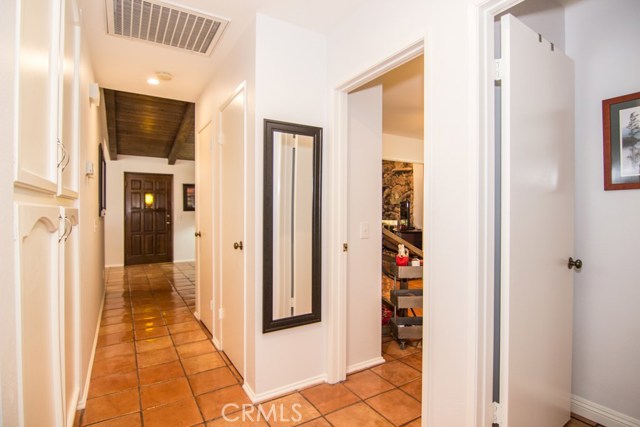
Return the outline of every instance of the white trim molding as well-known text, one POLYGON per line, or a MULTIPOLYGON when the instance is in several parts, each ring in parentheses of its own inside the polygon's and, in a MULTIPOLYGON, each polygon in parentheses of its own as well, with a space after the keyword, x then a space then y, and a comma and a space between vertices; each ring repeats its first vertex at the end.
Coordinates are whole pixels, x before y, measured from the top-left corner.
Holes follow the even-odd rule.
POLYGON ((81 390, 81 395, 79 400, 77 404, 77 410, 81 410, 85 409, 86 404, 88 397, 88 395, 94 362, 95 355, 97 347, 99 336, 99 332, 102 320, 102 316, 106 297, 106 288, 104 293, 103 293, 101 305, 100 307, 98 320, 96 326, 94 339, 92 351, 89 360, 88 368, 84 380, 84 386, 81 390))
POLYGON ((571 400, 571 412, 608 427, 640 427, 640 420, 621 413, 614 410, 575 395, 572 395, 571 400))
POLYGON ((251 402, 255 404, 263 402, 286 395, 292 392, 327 382, 327 375, 318 375, 320 376, 312 377, 307 379, 270 390, 262 393, 256 394, 250 386, 245 382, 242 387, 247 394, 251 401, 251 402))
POLYGON ((350 374, 359 371, 363 370, 385 363, 385 359, 380 356, 375 358, 354 364, 347 367, 347 374, 350 374))

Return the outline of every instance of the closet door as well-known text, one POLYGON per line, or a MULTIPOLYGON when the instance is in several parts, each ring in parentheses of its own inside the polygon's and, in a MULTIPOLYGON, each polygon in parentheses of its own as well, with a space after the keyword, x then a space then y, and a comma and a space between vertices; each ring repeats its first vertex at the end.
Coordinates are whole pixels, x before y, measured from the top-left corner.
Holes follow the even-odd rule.
POLYGON ((57 125, 58 96, 59 82, 60 0, 21 0, 19 8, 19 31, 17 95, 19 100, 18 113, 18 132, 15 180, 24 186, 52 193, 57 193, 57 174, 58 152, 56 133, 57 125))
POLYGON ((73 426, 80 390, 80 370, 79 337, 80 330, 79 317, 80 302, 79 297, 78 246, 79 238, 77 225, 79 220, 78 209, 72 208, 59 208, 62 220, 62 231, 59 250, 61 255, 59 265, 61 313, 61 339, 64 362, 63 366, 64 400, 65 421, 67 427, 73 426))
POLYGON ((22 394, 19 404, 22 417, 21 426, 45 426, 58 427, 62 426, 62 388, 61 369, 60 326, 59 260, 59 207, 49 206, 18 205, 16 215, 18 223, 19 295, 20 322, 18 327, 19 345, 17 351, 21 366, 19 372, 22 394))

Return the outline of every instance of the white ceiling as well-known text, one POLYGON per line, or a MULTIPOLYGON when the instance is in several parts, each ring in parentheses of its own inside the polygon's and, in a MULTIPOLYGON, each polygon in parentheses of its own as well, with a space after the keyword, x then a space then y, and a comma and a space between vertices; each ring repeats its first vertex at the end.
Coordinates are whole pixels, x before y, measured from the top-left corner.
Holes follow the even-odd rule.
POLYGON ((423 140, 424 136, 424 61, 422 55, 387 73, 380 78, 383 88, 383 133, 423 140))
POLYGON ((332 27, 327 23, 335 23, 342 17, 351 12, 366 0, 184 0, 165 2, 170 4, 221 17, 230 21, 221 39, 210 57, 205 57, 143 42, 124 39, 107 35, 105 0, 78 0, 83 22, 83 36, 89 43, 95 75, 99 85, 106 88, 193 102, 200 94, 216 69, 234 46, 239 38, 258 12, 322 33, 328 32, 332 27), (146 79, 158 71, 170 72, 174 77, 172 81, 154 87, 147 84, 146 79))

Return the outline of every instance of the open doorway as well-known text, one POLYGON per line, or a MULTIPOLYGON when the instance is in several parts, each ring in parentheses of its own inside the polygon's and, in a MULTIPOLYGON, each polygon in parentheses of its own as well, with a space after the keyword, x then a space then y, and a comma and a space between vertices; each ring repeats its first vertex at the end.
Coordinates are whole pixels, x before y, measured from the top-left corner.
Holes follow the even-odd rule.
POLYGON ((402 423, 414 421, 419 415, 422 385, 422 267, 424 183, 423 151, 424 139, 424 67, 422 50, 373 80, 349 90, 347 98, 348 110, 347 222, 348 244, 347 279, 347 340, 346 359, 348 387, 350 379, 362 377, 362 370, 399 390, 385 392, 399 398, 396 414, 385 414, 393 418, 403 414, 402 423), (415 266, 405 266, 396 256, 399 243, 410 250, 407 261, 415 266), (398 301, 398 297, 413 291, 412 306, 398 301), (411 268, 415 277, 408 281, 397 271, 411 268))

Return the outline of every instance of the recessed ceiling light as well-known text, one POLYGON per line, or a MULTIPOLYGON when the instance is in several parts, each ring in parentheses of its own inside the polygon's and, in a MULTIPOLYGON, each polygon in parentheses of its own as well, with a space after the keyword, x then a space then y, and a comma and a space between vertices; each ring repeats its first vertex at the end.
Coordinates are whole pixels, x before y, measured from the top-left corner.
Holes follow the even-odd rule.
POLYGON ((164 71, 157 71, 156 74, 157 79, 158 79, 162 81, 168 81, 172 80, 173 77, 171 73, 164 71))
POLYGON ((156 78, 154 78, 152 77, 147 79, 147 83, 151 85, 157 85, 161 82, 156 78))

